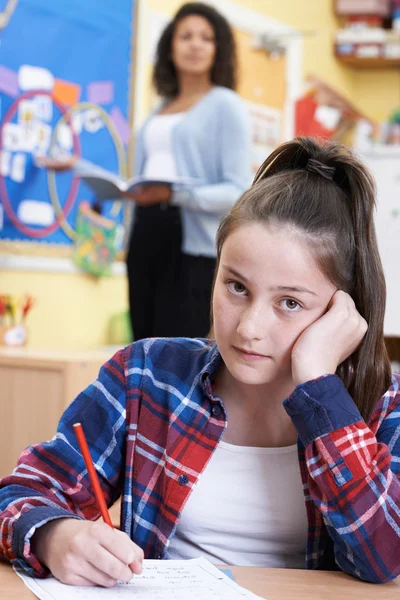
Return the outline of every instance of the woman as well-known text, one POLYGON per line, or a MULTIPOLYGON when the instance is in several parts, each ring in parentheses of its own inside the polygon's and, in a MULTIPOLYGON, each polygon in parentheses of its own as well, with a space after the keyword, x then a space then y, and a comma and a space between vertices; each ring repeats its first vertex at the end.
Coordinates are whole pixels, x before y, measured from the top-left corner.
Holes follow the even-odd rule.
POLYGON ((135 339, 156 336, 205 336, 209 329, 209 308, 215 263, 215 236, 219 222, 249 183, 250 171, 249 146, 249 129, 244 108, 239 98, 233 91, 236 81, 236 61, 234 39, 227 21, 212 7, 198 2, 183 5, 163 33, 159 41, 153 79, 157 91, 165 100, 140 131, 136 143, 135 173, 151 176, 174 175, 191 177, 199 182, 195 187, 182 189, 161 185, 144 187, 132 196, 137 205, 127 258, 131 318, 135 339))

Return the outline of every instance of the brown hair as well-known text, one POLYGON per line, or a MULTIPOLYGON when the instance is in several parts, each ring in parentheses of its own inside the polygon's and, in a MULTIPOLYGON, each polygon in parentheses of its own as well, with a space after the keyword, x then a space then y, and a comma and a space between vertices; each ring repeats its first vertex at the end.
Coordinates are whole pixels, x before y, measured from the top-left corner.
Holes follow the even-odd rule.
POLYGON ((334 285, 350 294, 359 312, 368 323, 368 330, 358 349, 337 368, 337 375, 341 378, 366 421, 369 417, 378 400, 390 385, 391 368, 384 341, 383 326, 386 297, 386 286, 376 238, 373 216, 375 205, 375 188, 374 181, 369 171, 350 149, 336 142, 318 142, 311 138, 299 137, 278 147, 265 161, 257 172, 252 186, 237 202, 221 223, 217 235, 217 269, 219 263, 222 247, 228 235, 242 224, 252 222, 269 222, 279 226, 289 226, 304 238, 322 271, 334 285))
POLYGON ((227 20, 216 10, 211 6, 198 2, 191 2, 183 5, 178 11, 171 22, 166 27, 159 40, 156 52, 156 60, 153 75, 153 82, 159 95, 168 98, 172 98, 178 94, 178 80, 176 70, 171 58, 172 42, 177 24, 186 17, 192 15, 197 15, 206 19, 214 29, 216 52, 211 73, 211 80, 214 84, 232 89, 236 89, 236 79, 237 65, 235 41, 232 30, 227 20))

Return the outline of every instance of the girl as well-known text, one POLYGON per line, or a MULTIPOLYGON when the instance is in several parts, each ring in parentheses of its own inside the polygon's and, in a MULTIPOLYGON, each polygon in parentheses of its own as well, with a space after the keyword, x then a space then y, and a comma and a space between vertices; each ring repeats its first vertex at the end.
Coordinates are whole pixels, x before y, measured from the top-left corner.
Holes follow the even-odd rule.
POLYGON ((373 225, 374 187, 370 174, 348 148, 328 141, 321 147, 313 139, 300 138, 279 147, 262 165, 250 190, 245 193, 223 221, 217 235, 218 261, 213 294, 214 342, 202 339, 150 339, 121 350, 102 368, 98 380, 81 393, 64 414, 53 441, 26 449, 12 475, 0 483, 0 550, 7 559, 40 576, 50 572, 68 584, 110 586, 140 571, 143 556, 155 558, 189 558, 203 554, 215 563, 342 570, 369 582, 385 582, 400 574, 400 408, 399 377, 391 375, 383 337, 385 286, 373 225), (117 533, 104 524, 91 522, 99 517, 73 430, 75 421, 82 422, 109 506, 122 495, 121 530, 117 533))

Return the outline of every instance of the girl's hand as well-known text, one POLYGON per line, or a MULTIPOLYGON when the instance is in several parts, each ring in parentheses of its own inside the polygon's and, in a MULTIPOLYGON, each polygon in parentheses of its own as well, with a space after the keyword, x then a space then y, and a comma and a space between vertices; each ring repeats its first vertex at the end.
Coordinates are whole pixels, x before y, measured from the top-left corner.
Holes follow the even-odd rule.
POLYGON ((165 184, 152 184, 150 185, 143 185, 137 186, 133 192, 124 194, 124 196, 135 200, 136 203, 140 206, 150 206, 161 203, 170 201, 172 193, 170 186, 165 184))
POLYGON ((94 522, 65 518, 51 521, 37 530, 32 539, 32 551, 42 564, 46 565, 55 577, 65 584, 82 586, 97 585, 105 587, 112 587, 119 580, 127 582, 132 578, 133 574, 140 574, 142 569, 143 551, 126 534, 102 522, 94 522))
POLYGON ((350 356, 359 345, 368 329, 367 322, 358 312, 350 295, 345 292, 338 290, 332 297, 329 308, 325 314, 303 331, 297 340, 292 350, 292 377, 296 386, 310 380, 315 379, 325 374, 334 374, 337 368, 344 360, 350 356))

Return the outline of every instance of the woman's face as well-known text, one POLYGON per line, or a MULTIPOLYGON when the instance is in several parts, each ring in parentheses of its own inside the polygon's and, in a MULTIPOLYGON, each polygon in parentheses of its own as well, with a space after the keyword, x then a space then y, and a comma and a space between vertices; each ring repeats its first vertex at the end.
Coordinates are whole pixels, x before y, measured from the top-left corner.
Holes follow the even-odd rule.
POLYGON ((216 44, 214 31, 212 26, 208 20, 198 15, 190 15, 179 21, 176 27, 172 41, 172 58, 176 71, 183 74, 201 75, 211 72, 214 62, 216 51, 216 44))
POLYGON ((291 382, 291 354, 293 346, 302 332, 325 313, 336 288, 323 274, 303 240, 289 228, 257 223, 241 225, 228 236, 223 245, 213 296, 213 314, 215 338, 228 372, 236 381, 251 385, 263 385, 280 381, 285 384, 291 382))

